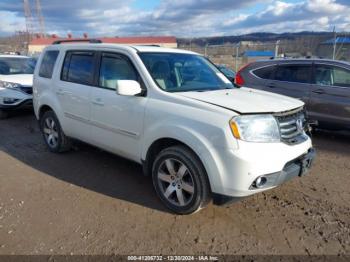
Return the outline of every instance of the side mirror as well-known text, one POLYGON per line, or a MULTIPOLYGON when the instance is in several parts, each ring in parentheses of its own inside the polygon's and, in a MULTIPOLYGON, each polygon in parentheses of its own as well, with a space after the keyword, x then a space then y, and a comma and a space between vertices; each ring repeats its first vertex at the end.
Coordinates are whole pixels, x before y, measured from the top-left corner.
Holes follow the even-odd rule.
POLYGON ((143 91, 140 85, 137 81, 131 80, 118 80, 117 83, 116 87, 116 91, 118 95, 127 96, 134 96, 142 94, 143 91))

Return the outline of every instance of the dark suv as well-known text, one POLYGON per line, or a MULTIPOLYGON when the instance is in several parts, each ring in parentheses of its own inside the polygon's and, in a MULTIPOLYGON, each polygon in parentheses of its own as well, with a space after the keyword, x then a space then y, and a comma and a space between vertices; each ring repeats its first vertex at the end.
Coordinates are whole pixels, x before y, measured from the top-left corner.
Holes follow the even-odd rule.
POLYGON ((272 60, 258 61, 250 64, 241 69, 236 76, 236 85, 273 92, 300 99, 305 102, 310 120, 317 120, 320 126, 333 129, 350 129, 350 63, 338 61, 318 59, 270 59, 272 60))

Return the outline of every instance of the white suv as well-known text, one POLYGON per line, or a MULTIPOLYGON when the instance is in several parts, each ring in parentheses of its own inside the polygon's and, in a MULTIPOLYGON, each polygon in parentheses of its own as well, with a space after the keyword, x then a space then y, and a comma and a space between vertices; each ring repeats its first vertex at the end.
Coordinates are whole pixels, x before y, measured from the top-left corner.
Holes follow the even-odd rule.
POLYGON ((212 64, 203 56, 187 51, 148 46, 129 46, 93 43, 79 44, 64 44, 59 42, 46 48, 39 59, 34 78, 34 108, 45 142, 51 152, 62 152, 70 149, 72 138, 83 141, 142 164, 145 173, 151 175, 156 192, 167 207, 179 214, 190 214, 202 208, 213 199, 215 204, 221 204, 273 188, 292 178, 306 174, 315 155, 311 141, 304 131, 306 123, 302 101, 279 95, 247 88, 237 88, 212 64))
POLYGON ((8 111, 24 107, 32 107, 32 94, 33 74, 35 66, 35 59, 26 56, 10 55, 0 55, 0 119, 6 118, 8 115, 8 111))

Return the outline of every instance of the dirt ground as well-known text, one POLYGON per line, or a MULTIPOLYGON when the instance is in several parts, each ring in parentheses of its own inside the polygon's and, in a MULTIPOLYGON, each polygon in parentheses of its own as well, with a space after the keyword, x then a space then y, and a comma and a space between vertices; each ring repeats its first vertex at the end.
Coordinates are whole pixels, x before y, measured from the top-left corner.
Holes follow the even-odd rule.
POLYGON ((0 254, 133 254, 146 255, 171 254, 184 255, 213 254, 350 254, 350 135, 345 133, 318 132, 313 139, 318 153, 314 168, 308 176, 293 180, 276 189, 250 197, 245 200, 226 207, 211 206, 191 216, 179 216, 169 213, 155 195, 150 179, 142 175, 141 167, 129 161, 83 144, 77 144, 76 149, 69 153, 57 155, 48 152, 39 133, 34 117, 30 113, 21 114, 0 122, 0 254))

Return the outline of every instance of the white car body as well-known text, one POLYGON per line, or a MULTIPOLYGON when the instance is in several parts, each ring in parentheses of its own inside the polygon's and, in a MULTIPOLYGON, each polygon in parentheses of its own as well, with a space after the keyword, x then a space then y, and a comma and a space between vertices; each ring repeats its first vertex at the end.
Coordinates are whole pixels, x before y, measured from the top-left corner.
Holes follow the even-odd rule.
MULTIPOLYGON (((196 54, 188 51, 155 47, 137 46, 133 47, 120 45, 100 44, 64 44, 47 47, 43 53, 50 50, 60 50, 53 73, 52 79, 45 79, 38 76, 39 66, 35 69, 34 88, 34 107, 36 116, 39 120, 42 108, 49 107, 55 112, 66 135, 86 142, 142 164, 146 164, 148 151, 154 143, 162 139, 173 139, 186 145, 194 151, 204 165, 213 195, 229 197, 244 197, 273 188, 285 181, 283 170, 287 163, 307 154, 312 150, 311 140, 305 133, 303 142, 293 145, 282 142, 266 143, 246 142, 234 137, 229 125, 231 118, 247 114, 271 114, 291 111, 303 107, 302 101, 271 93, 245 88, 204 92, 187 92, 171 93, 165 92, 158 87, 140 58, 137 52, 146 52, 196 54), (147 88, 147 96, 121 96, 109 90, 88 86, 74 84, 60 80, 61 69, 67 50, 93 50, 113 52, 125 55, 130 59, 141 76, 147 88), (276 173, 278 182, 268 187, 252 189, 252 185, 258 177, 276 173)), ((42 55, 37 64, 41 63, 42 55)))
MULTIPOLYGON (((20 85, 20 88, 12 89, 14 88, 5 88, 0 85, 0 109, 7 110, 11 110, 17 108, 21 106, 26 106, 31 105, 32 101, 33 74, 14 74, 6 75, 0 73, 0 81, 20 85)), ((0 60, 4 58, 30 59, 26 56, 10 55, 0 55, 0 60)))

